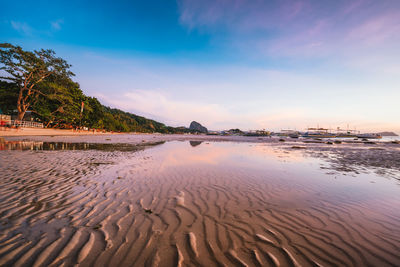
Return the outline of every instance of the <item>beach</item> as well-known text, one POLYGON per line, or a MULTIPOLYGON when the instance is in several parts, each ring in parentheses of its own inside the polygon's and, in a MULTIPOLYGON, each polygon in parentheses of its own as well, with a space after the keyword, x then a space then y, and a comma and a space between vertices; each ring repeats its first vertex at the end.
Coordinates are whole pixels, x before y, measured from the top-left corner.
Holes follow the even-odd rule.
POLYGON ((267 266, 278 267, 400 267, 400 95, 400 0, 297 1, 211 1, 62 1, 6 1, 1 5, 0 80, 0 267, 170 267, 262 267, 267 266))
POLYGON ((279 138, 227 136, 137 134, 70 136, 28 136, 6 137, 0 155, 1 163, 0 186, 0 266, 7 266, 134 266, 386 266, 399 266, 400 260, 400 145, 392 143, 347 143, 333 144, 287 139, 283 143, 279 138))
POLYGON ((12 128, 0 127, 0 137, 3 136, 66 136, 89 135, 98 135, 111 134, 115 134, 115 133, 99 131, 87 130, 62 129, 44 128, 26 128, 28 127, 20 128, 12 128))

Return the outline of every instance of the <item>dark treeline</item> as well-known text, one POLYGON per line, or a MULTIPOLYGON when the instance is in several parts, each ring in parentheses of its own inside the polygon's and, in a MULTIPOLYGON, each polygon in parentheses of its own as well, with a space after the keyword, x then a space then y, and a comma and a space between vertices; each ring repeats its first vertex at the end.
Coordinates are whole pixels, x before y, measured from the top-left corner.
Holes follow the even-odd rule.
POLYGON ((56 57, 53 50, 25 51, 20 47, 9 44, 0 44, 0 108, 4 114, 15 114, 21 121, 29 112, 35 121, 43 122, 47 127, 64 128, 69 128, 83 126, 96 129, 103 129, 108 131, 177 133, 190 131, 182 127, 176 128, 167 126, 162 123, 116 109, 104 106, 94 97, 86 96, 80 88, 79 84, 71 80, 74 75, 68 68, 72 67, 64 60, 56 57), (84 106, 82 113, 81 109, 82 102, 84 106))

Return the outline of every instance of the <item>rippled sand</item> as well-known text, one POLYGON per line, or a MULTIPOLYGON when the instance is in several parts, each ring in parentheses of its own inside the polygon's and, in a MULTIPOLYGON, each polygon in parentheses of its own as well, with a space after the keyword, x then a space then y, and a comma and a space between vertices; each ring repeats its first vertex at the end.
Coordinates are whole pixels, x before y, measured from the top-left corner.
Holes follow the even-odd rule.
POLYGON ((339 266, 400 266, 400 188, 398 180, 377 174, 367 168, 361 173, 349 175, 345 172, 327 173, 325 166, 328 162, 321 157, 306 157, 301 150, 288 151, 271 145, 242 143, 211 143, 191 142, 170 142, 149 148, 125 149, 108 149, 92 147, 78 148, 86 150, 22 151, 0 151, 0 266, 71 266, 78 263, 82 266, 339 266))

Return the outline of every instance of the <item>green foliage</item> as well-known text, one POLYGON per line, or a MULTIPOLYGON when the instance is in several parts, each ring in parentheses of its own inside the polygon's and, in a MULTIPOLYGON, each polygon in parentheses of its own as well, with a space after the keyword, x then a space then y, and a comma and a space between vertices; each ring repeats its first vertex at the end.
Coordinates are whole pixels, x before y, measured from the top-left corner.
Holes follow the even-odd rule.
POLYGON ((106 115, 104 119, 104 123, 109 129, 114 131, 129 132, 135 131, 138 132, 145 132, 152 133, 150 132, 171 133, 170 129, 162 123, 157 122, 153 120, 146 119, 146 118, 129 113, 122 111, 118 109, 114 109, 107 107, 103 106, 105 115, 106 115))
POLYGON ((20 47, 9 44, 0 44, 0 70, 9 74, 0 78, 0 108, 4 113, 11 114, 17 108, 19 115, 29 109, 37 119, 45 123, 48 127, 69 128, 83 126, 96 129, 121 132, 138 132, 181 133, 190 131, 184 127, 177 128, 169 127, 159 122, 116 109, 104 106, 95 98, 84 95, 78 83, 74 82, 71 78, 74 74, 69 71, 70 66, 65 60, 55 57, 55 53, 51 50, 43 50, 31 52, 25 51, 20 47), (81 102, 84 102, 84 109, 81 115, 81 102))
POLYGON ((14 110, 16 109, 16 105, 18 96, 18 87, 13 83, 9 83, 4 81, 0 81, 0 108, 4 114, 13 114, 14 110))
POLYGON ((228 130, 228 132, 236 134, 242 134, 243 133, 240 129, 236 128, 237 129, 232 129, 228 130))
POLYGON ((43 121, 52 126, 59 125, 62 127, 72 127, 78 124, 80 116, 80 103, 87 98, 80 89, 78 84, 68 78, 61 80, 45 82, 41 84, 41 90, 46 93, 46 97, 42 97, 32 107, 32 111, 43 121))
POLYGON ((7 75, 3 76, 0 76, 0 81, 11 81, 18 89, 17 103, 16 107, 18 111, 18 119, 22 120, 27 110, 38 102, 40 96, 48 96, 47 92, 43 89, 52 85, 56 85, 52 90, 59 88, 54 81, 64 79, 68 79, 75 74, 68 70, 71 66, 64 59, 56 57, 54 51, 42 49, 38 51, 24 51, 21 47, 12 45, 7 43, 0 43, 0 70, 7 75), (44 87, 43 83, 47 83, 44 87))

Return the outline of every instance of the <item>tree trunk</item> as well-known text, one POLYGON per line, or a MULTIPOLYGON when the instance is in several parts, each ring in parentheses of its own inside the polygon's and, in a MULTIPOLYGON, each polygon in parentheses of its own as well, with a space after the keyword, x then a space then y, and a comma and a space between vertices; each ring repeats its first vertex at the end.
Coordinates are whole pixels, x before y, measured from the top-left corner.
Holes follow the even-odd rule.
POLYGON ((16 118, 19 120, 23 120, 26 110, 25 108, 24 110, 23 92, 23 88, 21 88, 19 94, 17 102, 18 117, 16 118))
POLYGON ((18 112, 18 116, 17 119, 19 120, 23 120, 24 116, 26 112, 27 111, 20 111, 22 112, 18 112))
POLYGON ((24 87, 22 87, 19 92, 19 94, 17 102, 18 117, 16 118, 19 120, 23 120, 24 116, 30 105, 30 103, 26 103, 27 98, 31 93, 30 89, 29 91, 28 89, 28 96, 26 96, 24 97, 23 93, 26 88, 24 87))

